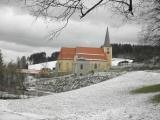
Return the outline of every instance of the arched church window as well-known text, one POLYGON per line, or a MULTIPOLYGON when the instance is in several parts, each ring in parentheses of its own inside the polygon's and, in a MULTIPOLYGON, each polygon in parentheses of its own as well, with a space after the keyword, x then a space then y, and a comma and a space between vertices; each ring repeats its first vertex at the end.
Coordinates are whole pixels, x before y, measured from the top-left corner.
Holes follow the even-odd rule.
POLYGON ((83 64, 81 64, 80 67, 80 69, 83 69, 83 64))
POLYGON ((107 54, 111 53, 109 52, 109 48, 107 48, 107 54))
POLYGON ((96 65, 95 63, 94 68, 97 69, 97 64, 96 65))

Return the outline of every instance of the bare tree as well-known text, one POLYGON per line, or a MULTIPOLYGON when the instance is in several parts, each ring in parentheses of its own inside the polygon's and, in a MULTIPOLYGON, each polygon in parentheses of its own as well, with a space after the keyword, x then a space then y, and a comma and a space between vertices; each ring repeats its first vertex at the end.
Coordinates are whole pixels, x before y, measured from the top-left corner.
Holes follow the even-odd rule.
POLYGON ((0 49, 0 91, 2 86, 3 86, 4 78, 4 70, 3 57, 0 49))
POLYGON ((62 29, 66 27, 70 18, 74 15, 79 15, 80 18, 84 18, 86 16, 92 11, 97 8, 103 6, 110 5, 112 4, 114 8, 115 8, 125 15, 125 16, 132 15, 133 15, 133 5, 132 0, 93 0, 95 1, 91 0, 87 1, 88 0, 24 0, 26 5, 28 6, 34 15, 38 17, 41 16, 47 18, 49 17, 50 18, 53 20, 61 21, 64 22, 63 26, 52 32, 51 37, 52 38, 56 36, 60 33, 62 29))
POLYGON ((146 11, 146 8, 144 12, 142 12, 142 17, 143 27, 142 31, 140 35, 142 36, 142 40, 146 43, 154 45, 160 45, 160 0, 150 0, 148 1, 147 1, 144 3, 148 5, 146 5, 147 9, 146 11))
POLYGON ((126 17, 128 18, 134 14, 136 10, 137 8, 136 4, 137 2, 140 9, 144 9, 144 11, 136 11, 141 12, 140 14, 140 18, 143 18, 144 28, 142 35, 145 36, 142 38, 148 41, 153 42, 153 44, 159 45, 160 43, 160 15, 159 17, 160 11, 160 0, 134 0, 136 1, 130 0, 25 0, 26 5, 29 6, 30 9, 34 15, 38 17, 41 16, 46 18, 50 18, 52 20, 60 21, 64 24, 57 29, 51 32, 50 37, 50 39, 54 38, 59 35, 62 30, 62 29, 66 27, 71 17, 75 16, 73 15, 78 15, 80 19, 84 18, 85 17, 92 11, 100 7, 105 6, 111 6, 110 10, 111 9, 117 10, 114 12, 118 12, 121 13, 126 17))

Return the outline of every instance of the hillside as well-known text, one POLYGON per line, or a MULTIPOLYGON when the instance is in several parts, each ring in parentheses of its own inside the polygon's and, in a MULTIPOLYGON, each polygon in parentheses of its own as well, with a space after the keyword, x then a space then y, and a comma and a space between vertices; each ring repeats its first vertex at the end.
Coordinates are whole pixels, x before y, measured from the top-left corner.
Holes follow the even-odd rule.
POLYGON ((156 105, 150 102, 150 98, 151 98, 158 93, 140 94, 131 94, 130 91, 136 88, 141 87, 145 85, 148 85, 160 83, 160 73, 147 72, 141 71, 131 72, 104 82, 87 87, 67 92, 59 93, 46 96, 20 100, 0 100, 0 120, 143 120, 141 119, 150 120, 158 120, 160 117, 160 104, 156 105))

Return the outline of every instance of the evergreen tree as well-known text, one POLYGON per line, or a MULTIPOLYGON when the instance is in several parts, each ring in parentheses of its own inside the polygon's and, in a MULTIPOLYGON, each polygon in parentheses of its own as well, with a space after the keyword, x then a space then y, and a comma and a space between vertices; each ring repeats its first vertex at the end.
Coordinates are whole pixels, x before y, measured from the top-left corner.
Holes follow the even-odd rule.
POLYGON ((21 67, 19 68, 26 69, 27 67, 27 60, 25 56, 22 56, 20 63, 21 61, 21 67))
POLYGON ((35 64, 42 63, 43 62, 47 62, 46 53, 45 52, 41 52, 39 53, 35 53, 31 55, 30 54, 29 61, 30 63, 35 64))
POLYGON ((17 68, 20 69, 21 67, 21 60, 18 56, 17 61, 17 68))
POLYGON ((55 51, 57 52, 53 52, 51 55, 51 57, 48 57, 48 61, 56 61, 58 57, 59 53, 60 52, 55 51))
POLYGON ((4 71, 3 58, 1 51, 0 49, 0 85, 2 83, 4 76, 3 70, 4 71))
POLYGON ((120 57, 125 58, 134 59, 135 62, 147 62, 147 63, 152 61, 157 64, 160 62, 158 62, 160 58, 160 46, 150 46, 138 45, 122 44, 114 44, 112 45, 113 49, 113 57, 122 58, 120 57))

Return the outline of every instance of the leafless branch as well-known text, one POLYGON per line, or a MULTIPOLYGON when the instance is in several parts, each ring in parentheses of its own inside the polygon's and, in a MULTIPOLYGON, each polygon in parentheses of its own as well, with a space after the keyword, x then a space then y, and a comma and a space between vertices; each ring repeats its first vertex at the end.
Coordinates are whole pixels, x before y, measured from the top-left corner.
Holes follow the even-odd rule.
POLYGON ((70 18, 76 13, 76 14, 80 14, 80 18, 84 18, 87 15, 92 11, 98 7, 105 4, 106 6, 107 4, 107 3, 111 2, 118 5, 116 7, 122 10, 124 14, 132 14, 133 16, 133 10, 132 0, 100 0, 92 6, 88 8, 87 7, 86 8, 87 4, 85 4, 85 0, 24 0, 26 5, 32 10, 34 15, 38 17, 41 16, 46 18, 50 17, 58 21, 66 21, 66 24, 59 29, 55 32, 53 32, 55 35, 52 34, 53 37, 57 36, 60 32, 61 31, 66 27, 70 18), (29 4, 29 5, 27 4, 28 2, 29 4), (127 11, 126 9, 127 7, 127 11), (56 13, 58 14, 55 14, 56 13))
POLYGON ((104 1, 102 0, 101 0, 98 2, 90 8, 85 12, 83 12, 83 6, 81 9, 81 16, 79 17, 83 18, 84 17, 90 12, 94 9, 101 3, 104 1))

